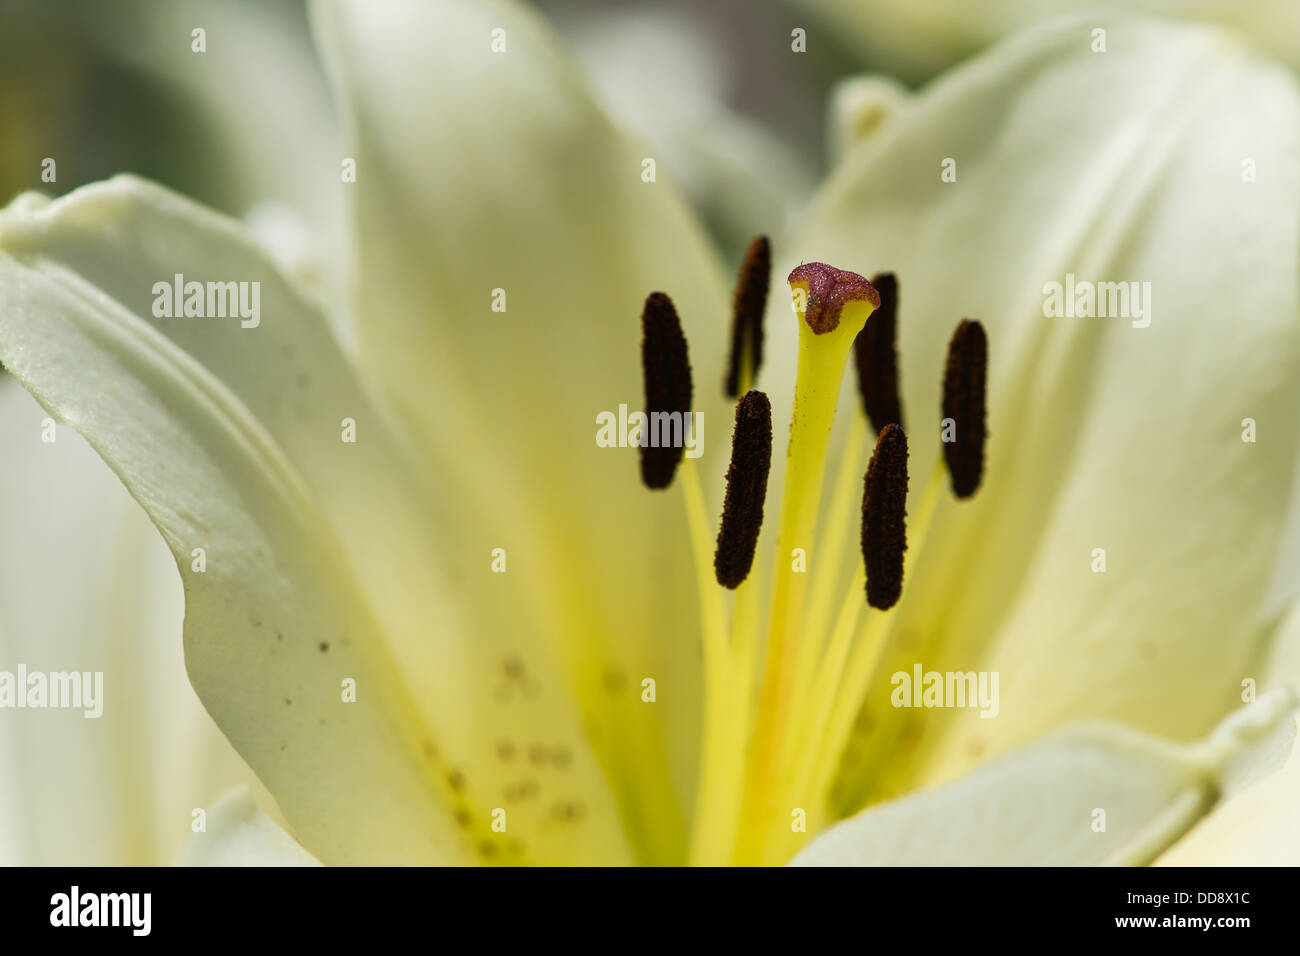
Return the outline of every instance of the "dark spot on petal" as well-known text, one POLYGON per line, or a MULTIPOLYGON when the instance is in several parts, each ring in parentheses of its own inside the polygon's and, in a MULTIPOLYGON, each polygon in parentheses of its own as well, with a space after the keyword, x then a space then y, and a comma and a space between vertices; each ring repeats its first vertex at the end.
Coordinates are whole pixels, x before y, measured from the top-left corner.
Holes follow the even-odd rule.
POLYGON ((608 668, 604 675, 604 684, 607 691, 612 695, 616 695, 622 692, 625 688, 627 684, 627 678, 624 672, 615 668, 608 668))
POLYGON ((586 813, 585 805, 580 801, 569 801, 556 804, 552 808, 552 814, 556 819, 567 822, 575 822, 583 818, 586 813))

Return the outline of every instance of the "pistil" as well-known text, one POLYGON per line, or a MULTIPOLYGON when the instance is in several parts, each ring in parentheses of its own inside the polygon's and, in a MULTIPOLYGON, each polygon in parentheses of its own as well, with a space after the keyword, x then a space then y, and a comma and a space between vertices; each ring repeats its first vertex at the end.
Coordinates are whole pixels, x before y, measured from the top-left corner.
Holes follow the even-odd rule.
POLYGON ((806 587, 806 560, 819 561, 814 540, 827 454, 840 386, 853 342, 880 299, 872 285, 863 277, 815 262, 795 268, 789 279, 800 324, 798 367, 773 579, 773 597, 769 621, 768 646, 752 744, 745 819, 758 828, 771 826, 771 798, 785 791, 781 770, 789 733, 789 711, 799 646, 798 637, 806 587))

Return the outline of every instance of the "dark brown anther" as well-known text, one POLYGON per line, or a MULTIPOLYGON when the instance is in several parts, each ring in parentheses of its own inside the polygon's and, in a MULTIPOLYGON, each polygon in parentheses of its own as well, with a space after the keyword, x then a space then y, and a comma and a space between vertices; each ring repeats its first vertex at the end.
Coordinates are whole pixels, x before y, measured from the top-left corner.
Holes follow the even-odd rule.
POLYGON ((764 335, 763 320, 769 290, 771 265, 770 246, 767 236, 758 236, 751 242, 742 264, 734 293, 730 352, 725 388, 727 397, 733 399, 739 396, 742 367, 748 370, 750 383, 756 382, 762 360, 764 335))
POLYGON ((981 483, 987 434, 986 422, 987 338, 981 322, 964 318, 957 326, 950 342, 944 374, 942 408, 942 429, 943 448, 954 494, 959 498, 970 498, 981 483))
POLYGON ((906 546, 905 510, 908 481, 907 463, 908 453, 906 435, 898 424, 888 424, 881 431, 865 476, 862 512, 862 550, 866 572, 866 594, 869 605, 880 610, 890 609, 901 597, 906 546))
POLYGON ((888 424, 903 425, 899 391, 896 346, 896 322, 898 298, 897 281, 893 273, 880 273, 870 280, 880 297, 880 305, 868 318, 864 327, 855 340, 854 352, 859 388, 865 410, 873 429, 877 433, 888 424))
POLYGON ((771 408, 768 397, 760 391, 751 390, 738 402, 732 442, 732 455, 728 472, 723 514, 715 552, 715 573, 718 583, 729 589, 737 588, 750 573, 763 517, 763 509, 771 460, 772 442, 771 408))
POLYGON ((640 449, 641 475, 646 486, 652 489, 665 489, 670 485, 683 453, 683 444, 652 444, 655 435, 669 430, 655 428, 656 414, 679 414, 683 440, 691 424, 690 408, 692 396, 692 386, 687 345, 676 310, 670 298, 665 293, 655 292, 647 296, 642 315, 642 360, 645 394, 645 408, 650 434, 644 436, 640 449))

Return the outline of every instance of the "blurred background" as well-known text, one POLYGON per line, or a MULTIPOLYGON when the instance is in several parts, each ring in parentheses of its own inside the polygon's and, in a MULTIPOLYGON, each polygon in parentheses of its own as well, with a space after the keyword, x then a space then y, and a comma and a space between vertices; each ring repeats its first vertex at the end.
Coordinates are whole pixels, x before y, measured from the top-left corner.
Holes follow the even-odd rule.
MULTIPOLYGON (((124 170, 156 180, 249 222, 293 266, 329 263, 338 251, 320 247, 336 217, 335 165, 315 158, 337 155, 340 140, 326 80, 315 54, 303 0, 0 0, 0 201, 31 187, 58 194, 124 170), (201 58, 191 52, 191 30, 203 27, 210 42, 201 58), (57 160, 57 182, 41 183, 41 160, 57 160)), ((726 253, 735 256, 755 231, 776 229, 820 180, 833 158, 832 93, 841 79, 878 71, 913 89, 964 57, 1029 23, 1073 10, 1118 8, 1227 23, 1285 62, 1300 63, 1300 3, 1286 0, 918 0, 539 0, 533 5, 565 35, 611 114, 645 141, 686 190, 726 253), (772 50, 790 51, 795 28, 804 29, 811 56, 772 57, 772 50)))

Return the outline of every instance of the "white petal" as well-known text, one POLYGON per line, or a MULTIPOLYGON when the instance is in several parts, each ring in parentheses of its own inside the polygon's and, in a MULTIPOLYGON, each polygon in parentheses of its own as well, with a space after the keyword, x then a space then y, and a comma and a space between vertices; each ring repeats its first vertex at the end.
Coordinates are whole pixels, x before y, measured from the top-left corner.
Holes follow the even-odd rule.
POLYGON ((320 866, 319 862, 259 808, 246 789, 238 789, 225 794, 206 809, 204 830, 191 836, 183 854, 183 864, 187 866, 224 867, 266 866, 273 867, 320 866))
POLYGON ((1141 13, 1215 22, 1239 31, 1265 52, 1300 66, 1300 11, 1288 0, 1256 0, 1247 4, 1232 0, 985 0, 977 5, 961 0, 928 0, 924 4, 903 0, 796 0, 795 5, 808 11, 818 27, 810 32, 810 43, 833 43, 838 49, 846 49, 864 66, 893 73, 910 82, 922 80, 1030 25, 1067 13, 1093 13, 1099 27, 1104 15, 1141 13))
POLYGON ((1286 693, 1266 698, 1225 720, 1205 742, 1180 748, 1113 724, 1072 728, 988 764, 957 783, 869 809, 819 835, 795 860, 794 865, 1134 865, 1147 863, 1207 813, 1245 765, 1260 760, 1278 762, 1280 743, 1289 748, 1294 734, 1294 697, 1286 693))
POLYGON ((0 444, 7 450, 0 485, 0 669, 13 673, 20 663, 30 671, 102 673, 102 693, 87 718, 87 709, 0 710, 0 761, 7 771, 0 778, 0 863, 7 865, 155 865, 170 862, 187 834, 191 811, 208 792, 255 779, 200 706, 185 672, 180 638, 183 602, 175 565, 161 538, 121 484, 78 434, 65 426, 48 431, 45 412, 6 375, 0 379, 0 444))
POLYGON ((698 621, 684 512, 678 494, 648 494, 638 483, 636 449, 597 447, 595 421, 599 412, 642 407, 639 314, 646 295, 659 288, 673 296, 687 329, 710 470, 721 476, 731 419, 722 402, 722 347, 726 337, 727 292, 712 251, 661 164, 655 182, 642 181, 645 154, 603 117, 555 40, 530 11, 508 2, 320 3, 317 22, 350 122, 357 173, 354 196, 361 275, 361 351, 367 370, 394 396, 422 443, 439 496, 455 503, 460 527, 441 543, 460 562, 467 632, 490 647, 519 646, 529 661, 558 658, 627 817, 632 840, 646 858, 673 859, 683 847, 681 808, 693 787, 698 733, 698 621), (509 573, 492 579, 482 574, 494 547, 507 550, 509 573), (659 682, 660 704, 643 706, 638 689, 647 676, 659 682))
POLYGON ((1295 477, 1300 419, 1300 354, 1294 221, 1277 210, 1300 207, 1296 81, 1210 29, 1104 17, 1112 43, 1105 55, 1090 52, 1090 18, 1057 23, 1022 35, 939 81, 840 166, 789 253, 865 272, 890 268, 899 275, 901 376, 918 502, 938 458, 939 390, 947 339, 959 317, 980 317, 990 334, 989 445, 984 485, 972 501, 956 502, 945 491, 924 540, 910 536, 911 567, 887 652, 872 680, 837 806, 846 813, 872 799, 951 779, 980 761, 1079 719, 1115 720, 1172 740, 1204 733, 1237 701, 1242 679, 1257 675, 1282 600, 1294 598, 1300 578, 1271 588, 1295 477), (920 663, 927 670, 1000 673, 1000 716, 985 720, 968 710, 905 711, 890 706, 891 675, 920 663), (1133 327, 1140 317, 1045 317, 1044 285, 1078 281, 1150 282, 1151 326, 1133 327), (1242 441, 1244 418, 1260 423, 1257 443, 1242 441), (940 179, 945 157, 956 161, 956 182, 940 179), (1257 182, 1243 182, 1244 157, 1260 171, 1257 182), (1095 574, 1096 549, 1105 549, 1106 572, 1095 574))
MULTIPOLYGON (((433 851, 435 841, 458 853, 457 827, 482 851, 502 859, 618 861, 627 859, 622 823, 555 661, 532 645, 536 633, 522 601, 502 602, 503 580, 529 582, 512 547, 509 579, 492 573, 491 548, 503 539, 456 538, 470 524, 451 498, 431 500, 407 459, 329 334, 321 312, 288 284, 264 253, 232 223, 149 183, 123 178, 81 190, 50 205, 24 200, 0 218, 0 247, 11 251, 0 293, 8 303, 9 366, 49 405, 51 387, 63 389, 60 407, 111 462, 170 538, 189 592, 187 662, 200 697, 279 801, 297 836, 324 860, 402 858, 433 851), (260 281, 261 322, 245 329, 239 319, 155 318, 153 282, 185 279, 260 281), (403 812, 374 818, 356 784, 315 787, 316 775, 351 774, 374 759, 371 787, 384 788, 383 773, 397 775, 391 791, 403 812), (338 726, 341 681, 356 677, 358 704, 342 706, 341 715, 368 714, 357 726, 338 726), (131 403, 155 395, 165 407, 148 412, 159 434, 138 423, 131 403), (215 586, 213 621, 199 615, 196 581, 215 586), (329 689, 305 705, 301 684, 327 677, 329 689), (283 733, 330 741, 281 751, 283 733), (230 427, 255 446, 223 456, 230 427), (508 836, 491 830, 489 815, 498 806, 508 812, 508 836), (207 547, 209 571, 189 573, 195 546, 207 547), (354 657, 377 669, 369 691, 354 657), (356 422, 356 443, 342 442, 345 419, 356 422), (70 322, 61 303, 69 297, 82 304, 70 322), (91 403, 97 416, 71 412, 73 401, 91 403), (323 547, 306 542, 319 533, 340 544, 323 547), (312 760, 311 751, 323 746, 332 760, 312 760), (69 372, 107 362, 102 373, 69 372), (163 355, 161 370, 139 355, 163 355), (506 611, 519 616, 517 626, 504 626, 506 611), (396 836, 404 827, 429 839, 396 836), (73 361, 86 348, 95 360, 73 361), (97 429, 118 436, 105 444, 97 429)), ((643 707, 629 679, 626 710, 643 707)))
MULTIPOLYGON (((339 441, 340 407, 371 421, 369 454, 383 461, 378 474, 389 472, 379 425, 330 341, 322 316, 288 290, 264 256, 220 219, 135 181, 121 180, 73 194, 38 211, 0 215, 0 359, 58 421, 78 429, 116 472, 159 527, 174 555, 186 589, 186 666, 208 711, 276 797, 297 834, 327 861, 462 859, 465 846, 453 824, 449 793, 420 729, 421 724, 351 562, 381 543, 365 540, 360 527, 383 539, 383 515, 349 500, 362 460, 339 441), (151 312, 151 282, 173 272, 263 282, 264 325, 244 330, 237 319, 155 319, 151 312), (311 487, 285 455, 286 448, 316 472, 311 487), (344 702, 341 684, 356 680, 356 703, 344 702), (352 527, 346 555, 333 533, 352 527), (186 343, 209 364, 202 366, 176 343, 186 343), (205 568, 195 566, 197 548, 205 550, 205 568), (222 379, 242 389, 243 403, 222 379), (249 409, 265 412, 266 426, 249 409)), ((379 498, 392 497, 379 480, 379 498)))
POLYGON ((1300 748, 1294 749, 1285 767, 1228 800, 1156 861, 1160 866, 1300 866, 1300 814, 1296 810, 1300 797, 1300 748))
MULTIPOLYGON (((1300 747, 1295 747, 1282 770, 1275 774, 1267 775, 1224 802, 1156 862, 1161 865, 1188 866, 1218 866, 1239 865, 1300 866, 1300 815, 1296 809, 1300 804, 1300 747)), ((1300 605, 1296 605, 1284 622, 1258 689, 1287 687, 1300 692, 1300 605)))
POLYGON ((803 206, 815 185, 814 173, 800 151, 756 122, 729 108, 725 97, 735 78, 724 46, 699 16, 678 10, 642 7, 596 11, 587 9, 556 24, 584 68, 609 116, 635 134, 683 189, 727 255, 738 263, 753 236, 783 229, 803 206))

